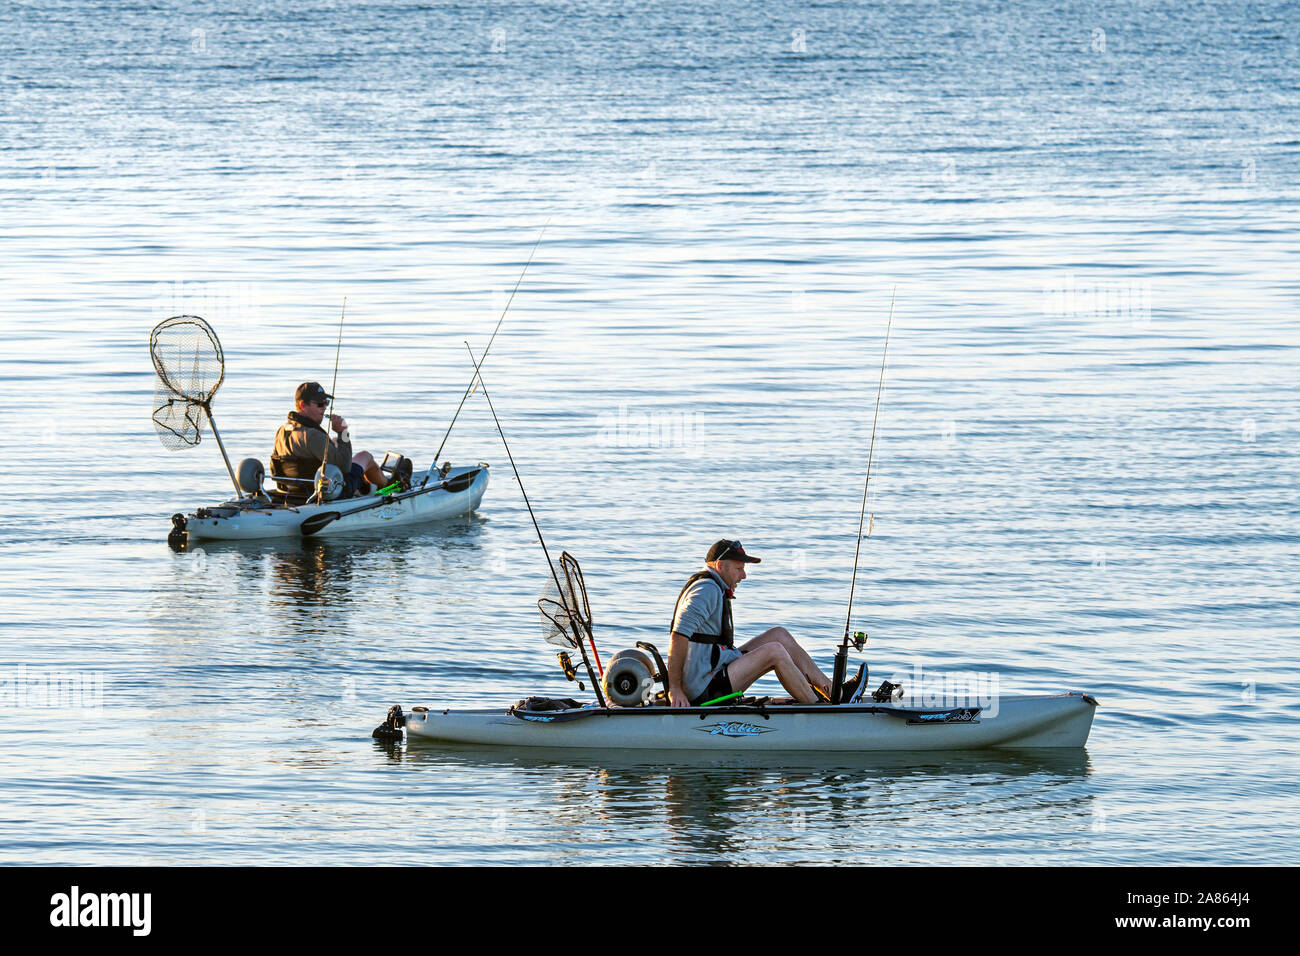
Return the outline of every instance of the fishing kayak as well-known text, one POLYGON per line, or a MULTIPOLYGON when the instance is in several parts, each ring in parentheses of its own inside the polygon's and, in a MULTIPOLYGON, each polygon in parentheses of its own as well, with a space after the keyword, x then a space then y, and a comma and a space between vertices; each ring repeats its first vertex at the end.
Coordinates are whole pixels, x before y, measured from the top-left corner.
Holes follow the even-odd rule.
POLYGON ((406 715, 393 708, 387 725, 403 726, 409 742, 425 741, 486 746, 620 750, 765 751, 922 751, 1039 748, 1083 748, 1088 740, 1097 701, 1085 693, 1073 692, 1049 696, 1001 696, 970 707, 922 707, 906 699, 833 705, 825 704, 771 703, 762 698, 735 706, 672 708, 664 706, 622 707, 592 705, 561 707, 522 701, 509 709, 453 711, 418 707, 406 715))
POLYGON ((391 528, 465 515, 479 507, 488 483, 488 464, 481 462, 474 466, 452 467, 442 474, 431 467, 427 482, 420 475, 408 490, 317 503, 289 505, 262 494, 234 499, 186 514, 173 514, 171 540, 247 540, 290 536, 319 537, 384 528, 391 528))

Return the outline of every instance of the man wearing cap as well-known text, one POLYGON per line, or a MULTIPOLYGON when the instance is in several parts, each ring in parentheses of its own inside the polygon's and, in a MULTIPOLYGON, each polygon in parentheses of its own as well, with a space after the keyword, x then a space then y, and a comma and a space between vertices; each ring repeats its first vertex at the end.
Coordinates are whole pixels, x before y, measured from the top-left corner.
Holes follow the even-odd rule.
MULTIPOLYGON (((371 454, 364 450, 353 455, 346 421, 339 415, 331 415, 331 427, 338 437, 332 439, 322 424, 331 397, 317 382, 305 382, 298 387, 295 394, 295 410, 288 413, 287 420, 277 433, 271 459, 273 476, 312 481, 324 462, 337 466, 344 475, 346 497, 365 491, 363 480, 380 487, 386 484, 384 476, 371 454)), ((281 482, 279 488, 293 497, 307 498, 312 492, 300 482, 281 482)))
MULTIPOLYGON (((830 698, 831 682, 784 627, 773 627, 736 649, 730 605, 737 585, 746 578, 745 564, 761 562, 759 558, 747 555, 739 541, 723 539, 713 544, 706 555, 706 567, 690 577, 678 597, 673 620, 668 663, 669 700, 672 707, 695 706, 744 690, 764 674, 773 670, 789 694, 804 704, 830 698)), ((845 685, 844 700, 856 688, 845 685)))

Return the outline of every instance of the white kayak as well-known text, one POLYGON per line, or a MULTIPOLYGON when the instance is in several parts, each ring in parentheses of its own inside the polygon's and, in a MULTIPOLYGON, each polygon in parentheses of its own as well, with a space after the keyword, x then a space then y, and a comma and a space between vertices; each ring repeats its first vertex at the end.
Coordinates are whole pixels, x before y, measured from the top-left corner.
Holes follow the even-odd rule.
POLYGON ((507 710, 432 710, 420 707, 403 716, 396 707, 398 726, 404 725, 408 740, 511 747, 718 751, 921 751, 1038 748, 1083 748, 1087 741, 1097 703, 1090 695, 1076 692, 1050 696, 1002 696, 975 707, 922 707, 905 699, 840 705, 754 702, 735 706, 676 708, 657 706, 603 708, 597 705, 548 709, 525 701, 507 710))
POLYGON ((275 502, 264 495, 229 500, 219 505, 173 516, 172 541, 184 534, 191 540, 246 540, 290 536, 317 537, 414 524, 465 515, 479 507, 488 483, 488 465, 481 461, 477 465, 450 468, 443 476, 432 469, 426 483, 423 475, 417 476, 407 491, 292 506, 275 502))

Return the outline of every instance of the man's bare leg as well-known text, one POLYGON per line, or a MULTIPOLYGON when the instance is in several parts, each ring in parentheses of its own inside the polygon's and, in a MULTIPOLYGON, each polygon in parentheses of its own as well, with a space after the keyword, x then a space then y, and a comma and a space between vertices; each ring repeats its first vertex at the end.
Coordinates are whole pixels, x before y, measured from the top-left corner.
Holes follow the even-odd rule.
POLYGON ((370 452, 362 451, 355 454, 353 458, 353 464, 360 465, 363 469, 366 480, 377 487, 382 487, 389 483, 370 452))
POLYGON ((743 691, 766 672, 775 671, 779 680, 788 693, 802 703, 815 703, 818 697, 809 686, 808 679, 779 642, 769 641, 750 650, 727 666, 727 674, 734 691, 743 691))
POLYGON ((833 681, 822 672, 803 648, 798 644, 790 633, 784 627, 773 627, 743 645, 748 654, 765 645, 775 644, 783 648, 791 660, 811 684, 820 688, 829 696, 833 681))

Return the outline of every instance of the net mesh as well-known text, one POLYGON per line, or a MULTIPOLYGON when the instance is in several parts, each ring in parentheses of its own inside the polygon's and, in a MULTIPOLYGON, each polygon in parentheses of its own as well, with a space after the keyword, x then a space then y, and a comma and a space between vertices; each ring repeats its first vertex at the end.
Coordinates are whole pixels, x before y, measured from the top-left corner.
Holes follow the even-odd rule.
POLYGON ((538 603, 544 639, 549 643, 559 646, 576 649, 580 647, 585 633, 590 627, 590 615, 581 568, 572 556, 563 552, 557 574, 560 582, 558 586, 554 577, 548 579, 538 603))
POLYGON ((156 375, 152 418, 161 443, 171 450, 199 444, 203 429, 208 421, 208 406, 224 378, 224 356, 216 334, 202 317, 182 315, 167 319, 153 329, 150 339, 150 352, 156 375))
POLYGON ((160 380, 156 383, 152 418, 161 443, 171 451, 200 444, 203 429, 207 422, 207 413, 202 405, 175 398, 160 380))
POLYGON ((538 602, 544 639, 549 643, 563 647, 577 649, 581 643, 575 636, 576 632, 572 610, 572 596, 566 581, 563 591, 557 587, 553 579, 548 579, 546 586, 538 602))

